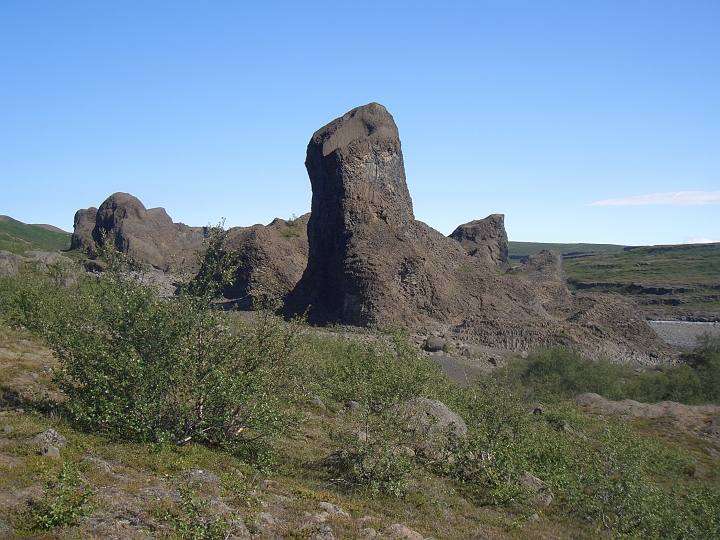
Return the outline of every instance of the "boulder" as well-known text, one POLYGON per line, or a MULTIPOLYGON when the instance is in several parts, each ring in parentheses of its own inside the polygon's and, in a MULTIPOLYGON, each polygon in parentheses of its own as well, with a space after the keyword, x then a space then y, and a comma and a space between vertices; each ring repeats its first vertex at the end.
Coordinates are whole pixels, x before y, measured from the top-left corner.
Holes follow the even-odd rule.
POLYGON ((432 352, 443 351, 446 345, 446 340, 440 337, 431 335, 426 338, 425 345, 425 350, 432 352))
POLYGON ((383 538, 394 540, 399 540, 403 539, 412 540, 423 540, 423 535, 401 524, 394 524, 389 526, 382 531, 383 538))
POLYGON ((49 429, 38 434, 31 439, 31 442, 38 443, 42 445, 52 445, 60 447, 65 447, 67 442, 66 438, 53 429, 49 429))
POLYGON ((548 486, 542 480, 528 472, 525 471, 519 481, 520 485, 524 487, 535 494, 533 499, 547 506, 551 505, 554 500, 554 496, 548 486))
POLYGON ((509 267, 508 255, 509 251, 507 234, 505 230, 503 214, 493 214, 481 220, 475 220, 457 227, 449 237, 459 242, 469 255, 484 261, 490 267, 500 267, 505 269, 509 267))
POLYGON ((25 258, 4 250, 0 250, 0 276, 7 275, 16 275, 25 258))
POLYGON ((443 435, 449 432, 458 437, 464 437, 467 433, 467 426, 462 418, 440 401, 426 398, 416 398, 395 406, 394 412, 398 414, 416 429, 427 431, 428 436, 443 435))
POLYGON ((39 451, 40 455, 51 458, 56 459, 60 459, 60 453, 59 449, 55 446, 51 445, 42 445, 39 451))

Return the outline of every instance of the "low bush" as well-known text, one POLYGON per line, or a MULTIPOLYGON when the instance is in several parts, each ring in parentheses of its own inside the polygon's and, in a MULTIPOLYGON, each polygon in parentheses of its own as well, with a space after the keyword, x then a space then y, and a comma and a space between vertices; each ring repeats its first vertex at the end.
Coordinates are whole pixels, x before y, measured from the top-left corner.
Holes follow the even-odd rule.
POLYGON ((698 349, 684 358, 685 363, 675 366, 637 372, 631 366, 614 364, 604 360, 591 360, 583 358, 578 352, 560 347, 549 349, 531 354, 527 360, 517 359, 510 362, 505 368, 498 370, 494 376, 497 381, 506 386, 513 387, 525 401, 556 402, 572 398, 580 393, 593 392, 612 400, 632 399, 642 402, 652 403, 669 400, 687 404, 720 403, 720 339, 706 337, 698 349))
POLYGON ((26 528, 35 531, 46 531, 57 527, 72 526, 91 511, 94 492, 82 484, 77 470, 67 463, 64 463, 53 480, 48 481, 43 484, 43 496, 38 500, 31 502, 28 510, 26 528))
POLYGON ((398 329, 391 329, 387 335, 388 344, 368 344, 340 337, 306 335, 304 340, 308 354, 306 378, 309 384, 308 389, 324 398, 343 403, 349 400, 358 402, 361 406, 383 409, 399 402, 417 397, 431 397, 440 395, 449 384, 435 363, 421 357, 404 332, 398 329))
POLYGON ((223 287, 210 285, 223 273, 207 261, 213 259, 206 254, 202 262, 209 268, 204 283, 196 280, 175 298, 162 299, 155 287, 146 284, 114 251, 106 252, 107 270, 98 276, 89 276, 67 288, 47 275, 29 274, 19 278, 12 297, 13 314, 17 322, 38 333, 54 352, 62 366, 55 379, 68 398, 65 407, 74 421, 91 430, 126 440, 144 442, 195 442, 235 450, 263 437, 277 434, 293 424, 295 416, 286 406, 294 396, 297 340, 297 324, 287 324, 274 315, 270 307, 264 306, 252 324, 238 324, 212 307, 212 295, 223 287))

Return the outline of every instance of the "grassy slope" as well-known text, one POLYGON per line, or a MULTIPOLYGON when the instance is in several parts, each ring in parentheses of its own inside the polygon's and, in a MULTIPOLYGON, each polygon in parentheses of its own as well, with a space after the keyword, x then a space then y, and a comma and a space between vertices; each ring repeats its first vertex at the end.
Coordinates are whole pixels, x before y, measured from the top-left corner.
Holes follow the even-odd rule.
POLYGON ((590 292, 614 292, 633 297, 643 306, 650 318, 676 317, 703 320, 716 320, 720 315, 720 244, 629 247, 607 244, 561 244, 518 242, 509 242, 510 257, 517 260, 546 248, 561 251, 565 257, 565 267, 569 289, 590 292))
POLYGON ((568 280, 571 285, 581 282, 608 282, 628 285, 633 283, 648 286, 679 286, 705 288, 720 285, 720 244, 709 244, 705 245, 687 245, 643 247, 617 253, 610 253, 567 260, 565 264, 568 280))
MULTIPOLYGON (((239 512, 239 517, 253 532, 261 532, 262 512, 280 518, 273 528, 285 538, 308 538, 321 527, 310 517, 324 510, 320 503, 334 503, 350 513, 350 518, 331 517, 325 522, 332 526, 337 538, 352 539, 366 538, 359 531, 368 526, 379 530, 398 522, 441 540, 461 538, 524 539, 559 538, 588 539, 602 536, 602 527, 566 514, 562 500, 549 507, 529 503, 498 507, 473 504, 463 486, 439 477, 425 476, 411 493, 401 498, 387 497, 369 498, 360 493, 338 489, 309 464, 326 454, 332 446, 330 435, 352 420, 341 405, 328 403, 328 407, 305 406, 306 420, 299 433, 277 442, 281 454, 294 456, 288 463, 276 465, 271 481, 262 469, 237 457, 191 444, 158 446, 118 442, 77 429, 58 415, 42 414, 42 406, 33 411, 33 400, 49 393, 50 400, 58 399, 50 372, 59 366, 51 354, 29 331, 13 330, 0 325, 0 410, 4 432, 0 442, 0 510, 0 520, 19 527, 27 515, 29 498, 39 497, 42 481, 54 480, 63 462, 79 471, 82 485, 95 491, 89 519, 82 520, 78 526, 55 528, 46 534, 17 531, 3 538, 87 539, 102 538, 120 526, 127 538, 143 538, 152 531, 160 538, 182 538, 172 532, 188 518, 176 502, 179 486, 187 484, 192 468, 212 471, 220 477, 221 485, 195 485, 196 495, 226 509, 228 504, 239 512), (30 437, 51 427, 67 437, 67 446, 61 448, 61 461, 42 457, 30 437), (23 396, 24 411, 6 400, 12 394, 23 396), (535 513, 540 519, 527 520, 535 513)), ((664 452, 654 459, 692 455, 686 466, 692 468, 693 477, 668 479, 693 493, 717 481, 718 459, 707 456, 706 444, 689 437, 674 434, 667 457, 664 452)), ((574 425, 589 437, 606 428, 604 421, 597 422, 578 412, 567 412, 574 425)), ((666 428, 645 423, 632 426, 657 447, 666 428)), ((575 440, 571 429, 554 438, 575 440)), ((534 421, 545 422, 542 416, 529 415, 534 421)), ((538 455, 538 468, 544 456, 538 455)))
POLYGON ((559 251, 565 255, 572 255, 582 253, 601 253, 622 251, 626 246, 610 244, 569 243, 546 243, 509 241, 509 254, 511 258, 519 258, 539 253, 544 249, 559 251))
POLYGON ((28 251, 34 250, 47 251, 58 251, 70 248, 71 234, 51 231, 39 226, 25 224, 7 216, 0 216, 0 249, 12 252, 18 254, 23 254, 28 251))

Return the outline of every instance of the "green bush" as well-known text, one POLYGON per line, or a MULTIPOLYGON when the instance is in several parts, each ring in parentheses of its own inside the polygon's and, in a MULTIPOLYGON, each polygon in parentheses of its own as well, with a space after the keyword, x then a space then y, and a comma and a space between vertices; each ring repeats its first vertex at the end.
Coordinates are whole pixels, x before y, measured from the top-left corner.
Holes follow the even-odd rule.
POLYGON ((687 361, 693 368, 698 375, 705 399, 712 402, 720 404, 720 336, 712 336, 706 333, 702 338, 700 346, 694 352, 687 356, 687 361))
POLYGON ((76 525, 79 519, 87 515, 91 508, 94 495, 93 491, 83 486, 77 471, 65 462, 54 479, 43 484, 43 497, 30 503, 28 518, 28 529, 38 531, 44 531, 59 527, 76 525))
POLYGON ((151 513, 154 518, 170 527, 173 532, 160 530, 158 536, 160 538, 171 538, 177 540, 225 540, 234 537, 234 533, 239 532, 237 524, 239 520, 238 516, 224 517, 211 513, 208 502, 198 497, 195 491, 186 485, 179 484, 180 504, 159 503, 151 513))
POLYGON ((388 411, 376 412, 366 409, 356 412, 346 424, 345 429, 334 434, 332 438, 338 449, 321 463, 332 476, 328 482, 346 488, 362 488, 371 496, 383 494, 399 497, 407 492, 411 475, 419 466, 415 458, 415 449, 427 440, 423 433, 413 429, 394 413, 388 411))
POLYGON ((418 352, 409 341, 408 336, 398 329, 393 329, 387 335, 389 342, 387 347, 331 336, 304 336, 308 354, 308 363, 306 377, 309 385, 308 390, 328 399, 343 403, 348 400, 356 401, 364 406, 383 409, 400 402, 417 397, 430 397, 439 395, 449 384, 435 363, 420 357, 418 352))
POLYGON ((224 314, 213 309, 209 292, 216 293, 219 287, 194 287, 200 296, 191 295, 187 289, 175 298, 164 299, 125 265, 117 253, 111 252, 107 258, 108 270, 99 276, 90 276, 70 287, 59 285, 50 277, 34 275, 21 278, 13 297, 15 320, 41 335, 60 361, 61 367, 55 379, 68 397, 66 407, 73 419, 89 429, 127 440, 145 442, 197 442, 234 450, 260 438, 278 433, 293 423, 294 415, 287 411, 285 404, 293 399, 298 324, 286 324, 265 307, 251 324, 236 324, 224 314))
POLYGON ((675 366, 637 372, 631 366, 614 364, 604 360, 591 360, 582 358, 578 352, 560 347, 549 349, 531 354, 527 360, 518 359, 510 362, 505 368, 498 370, 494 376, 497 381, 514 388, 525 401, 556 402, 573 398, 580 393, 595 392, 610 400, 632 399, 642 402, 652 403, 669 400, 687 404, 720 403, 720 340, 707 337, 695 352, 685 356, 686 363, 675 366))

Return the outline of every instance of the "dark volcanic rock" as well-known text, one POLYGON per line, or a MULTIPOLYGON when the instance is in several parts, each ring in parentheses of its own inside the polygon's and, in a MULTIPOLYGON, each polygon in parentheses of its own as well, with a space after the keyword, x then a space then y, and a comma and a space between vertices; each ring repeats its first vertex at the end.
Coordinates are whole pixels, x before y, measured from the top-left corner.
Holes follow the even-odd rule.
POLYGON ((228 232, 225 247, 239 253, 242 264, 233 287, 226 292, 226 296, 238 300, 241 306, 248 307, 253 299, 269 293, 283 296, 292 290, 301 277, 307 265, 308 252, 307 226, 310 215, 306 214, 293 220, 276 219, 267 226, 259 225, 231 228, 228 232))
MULTIPOLYGON (((131 255, 137 260, 163 271, 197 271, 197 253, 204 248, 205 228, 187 226, 173 221, 162 208, 148 209, 134 196, 124 193, 116 193, 108 198, 98 209, 92 208, 78 211, 75 216, 75 231, 73 235, 73 249, 87 247, 92 256, 97 242, 102 242, 101 231, 107 231, 120 251, 131 255)), ((236 227, 229 229, 224 248, 236 251, 240 256, 242 264, 233 287, 225 291, 227 297, 238 300, 245 307, 250 307, 252 299, 270 292, 283 296, 296 285, 307 265, 308 251, 307 228, 309 213, 294 220, 276 219, 267 226, 236 227)))
POLYGON ((75 228, 73 236, 73 248, 89 247, 92 253, 94 246, 103 243, 102 231, 106 232, 121 252, 130 254, 138 261, 164 271, 186 268, 192 269, 195 265, 196 253, 203 248, 204 228, 192 228, 180 223, 174 223, 163 208, 146 209, 138 199, 128 193, 116 193, 107 198, 95 213, 94 224, 90 236, 87 231, 92 220, 93 208, 77 211, 75 218, 75 228))
POLYGON ((87 209, 81 209, 77 211, 74 217, 74 227, 71 242, 71 249, 85 249, 91 254, 95 247, 92 232, 95 227, 97 214, 97 208, 91 207, 87 209))
POLYGON ((476 257, 487 262, 491 266, 508 267, 508 238, 505 230, 503 214, 493 214, 482 220, 475 220, 457 227, 449 236, 460 243, 470 256, 476 257))
POLYGON ((568 303, 571 299, 571 295, 568 289, 562 254, 553 250, 543 250, 541 253, 529 256, 525 262, 516 269, 518 277, 532 288, 543 306, 552 305, 558 307, 568 303))
POLYGON ((636 305, 617 296, 573 297, 567 290, 561 254, 546 251, 505 275, 496 270, 507 263, 507 240, 500 214, 461 226, 451 239, 415 219, 406 181, 398 130, 391 115, 380 104, 373 103, 353 110, 317 131, 308 145, 306 164, 313 191, 312 212, 308 225, 309 254, 307 268, 294 290, 288 295, 286 305, 289 312, 301 313, 308 309, 311 322, 341 322, 359 325, 384 326, 392 323, 443 331, 489 346, 520 350, 558 344, 573 345, 594 356, 605 355, 616 360, 652 363, 673 355, 643 321, 636 305))

